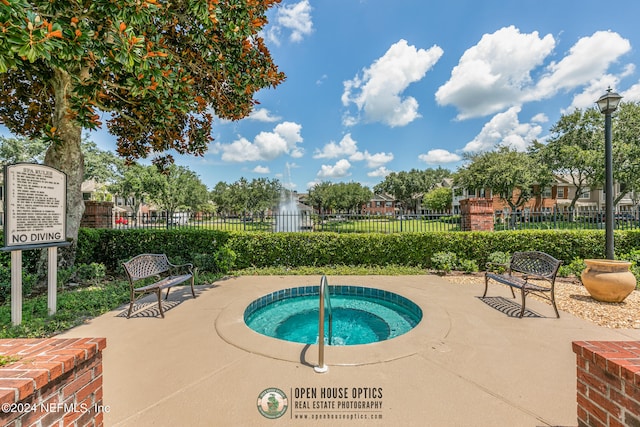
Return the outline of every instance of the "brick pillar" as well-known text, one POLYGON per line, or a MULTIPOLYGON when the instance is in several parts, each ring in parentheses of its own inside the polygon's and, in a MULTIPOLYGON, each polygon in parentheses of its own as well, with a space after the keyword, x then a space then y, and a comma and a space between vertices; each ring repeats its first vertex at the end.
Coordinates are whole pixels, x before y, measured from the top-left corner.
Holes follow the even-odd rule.
POLYGON ((106 338, 81 338, 59 339, 10 339, 0 340, 0 354, 13 357, 18 360, 0 368, 0 425, 11 427, 28 426, 45 426, 62 425, 76 427, 86 426, 99 427, 103 425, 103 414, 109 410, 108 406, 103 404, 102 379, 102 352, 106 346, 106 338))
POLYGON ((477 198, 466 199, 460 200, 461 218, 461 231, 493 231, 494 229, 493 199, 477 198))
POLYGON ((90 228, 112 228, 112 218, 113 202, 85 201, 85 211, 84 211, 80 226, 90 228))
POLYGON ((607 342, 601 341, 591 341, 587 342, 577 341, 572 344, 577 362, 577 419, 579 427, 606 426, 616 427, 631 426, 640 426, 640 342, 636 341, 607 342))

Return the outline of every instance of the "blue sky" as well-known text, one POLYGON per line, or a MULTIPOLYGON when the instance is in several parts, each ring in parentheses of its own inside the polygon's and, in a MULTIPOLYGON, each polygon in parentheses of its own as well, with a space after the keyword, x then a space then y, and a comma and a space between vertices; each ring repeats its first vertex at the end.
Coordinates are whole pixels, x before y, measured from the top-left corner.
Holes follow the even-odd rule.
MULTIPOLYGON (((622 101, 640 101, 640 30, 637 23, 640 7, 638 0, 620 0, 615 2, 555 0, 451 0, 443 3, 420 0, 285 0, 269 12, 270 22, 263 33, 274 59, 288 79, 275 89, 260 91, 256 97, 260 103, 251 116, 238 122, 217 121, 212 135, 215 139, 204 158, 176 156, 176 163, 193 169, 210 189, 219 181, 231 183, 242 177, 250 179, 263 177, 278 178, 301 193, 317 182, 359 182, 372 188, 389 172, 442 166, 453 171, 460 167, 462 154, 490 150, 502 143, 524 150, 533 139, 544 140, 561 114, 576 108, 590 108, 609 86, 625 97, 622 101)), ((90 134, 102 149, 115 150, 115 140, 104 131, 90 134)))

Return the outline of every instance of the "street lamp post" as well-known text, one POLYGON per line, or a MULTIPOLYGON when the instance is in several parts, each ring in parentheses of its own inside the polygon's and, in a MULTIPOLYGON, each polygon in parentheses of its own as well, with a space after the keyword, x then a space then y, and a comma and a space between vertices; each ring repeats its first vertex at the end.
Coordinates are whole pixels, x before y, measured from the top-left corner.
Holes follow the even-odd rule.
POLYGON ((600 97, 596 102, 601 113, 605 115, 605 246, 607 259, 614 259, 614 238, 613 234, 614 226, 613 203, 614 198, 613 191, 612 137, 611 115, 617 108, 622 97, 608 88, 607 93, 600 97))

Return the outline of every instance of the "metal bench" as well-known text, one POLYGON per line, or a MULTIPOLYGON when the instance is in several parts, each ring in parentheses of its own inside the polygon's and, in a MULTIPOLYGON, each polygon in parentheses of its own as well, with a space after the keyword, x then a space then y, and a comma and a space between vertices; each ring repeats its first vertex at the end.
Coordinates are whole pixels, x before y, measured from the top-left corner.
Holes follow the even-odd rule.
POLYGON ((135 295, 156 292, 160 314, 164 318, 161 295, 163 289, 168 289, 164 299, 167 298, 171 287, 190 280, 191 290, 193 296, 195 299, 193 268, 192 264, 175 265, 170 263, 165 254, 143 254, 135 257, 128 261, 122 264, 129 280, 131 295, 130 305, 126 318, 130 317, 136 297, 135 295), (156 277, 159 279, 153 283, 136 288, 136 282, 151 277, 156 277), (183 273, 173 275, 173 273, 183 273))
POLYGON ((489 279, 492 279, 502 284, 509 286, 513 297, 515 298, 514 288, 520 289, 522 298, 522 305, 519 317, 522 318, 525 310, 525 304, 526 296, 531 293, 542 297, 550 301, 558 318, 560 317, 555 300, 555 281, 558 270, 562 262, 545 253, 537 251, 530 251, 526 252, 515 252, 512 256, 508 264, 487 263, 487 270, 485 273, 485 288, 482 298, 486 297, 489 279), (490 267, 502 266, 506 271, 503 273, 498 273, 489 271, 490 267), (529 282, 531 279, 548 281, 550 285, 529 282))

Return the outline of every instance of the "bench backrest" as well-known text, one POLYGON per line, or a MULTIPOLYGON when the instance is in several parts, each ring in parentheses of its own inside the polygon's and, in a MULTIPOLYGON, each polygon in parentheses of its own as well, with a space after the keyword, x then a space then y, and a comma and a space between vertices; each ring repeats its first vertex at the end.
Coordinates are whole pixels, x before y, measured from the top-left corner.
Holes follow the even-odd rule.
POLYGON ((159 275, 170 270, 172 266, 169 262, 167 256, 164 254, 141 254, 122 264, 131 281, 133 281, 159 275))
POLYGON ((558 270, 562 262, 543 252, 535 251, 529 251, 527 252, 517 252, 513 253, 510 263, 510 270, 522 273, 536 274, 536 275, 544 277, 553 282, 554 281, 558 270))

